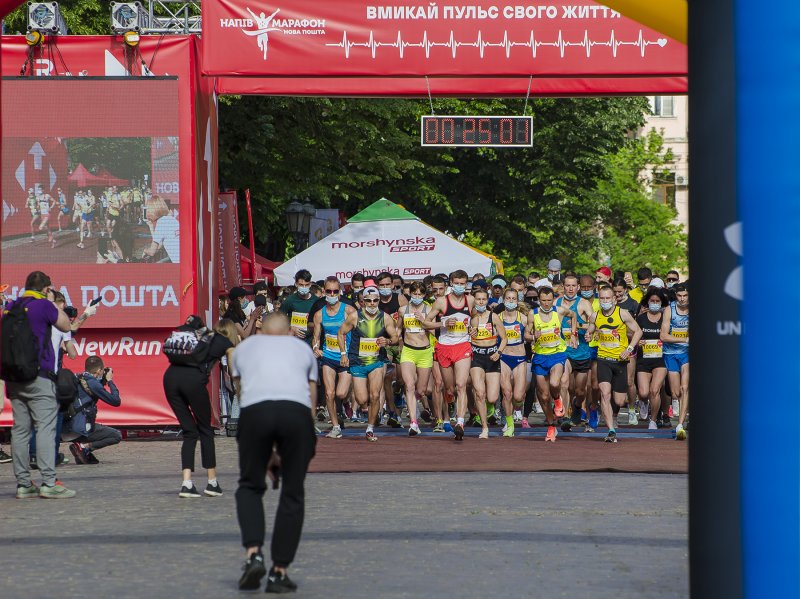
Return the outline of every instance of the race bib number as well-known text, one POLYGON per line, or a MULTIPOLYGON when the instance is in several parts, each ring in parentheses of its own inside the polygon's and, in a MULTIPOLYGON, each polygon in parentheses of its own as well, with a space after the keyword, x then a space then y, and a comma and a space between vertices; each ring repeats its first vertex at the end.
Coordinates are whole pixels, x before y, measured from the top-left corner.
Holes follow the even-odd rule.
POLYGON ((335 351, 340 351, 340 348, 338 340, 338 336, 329 334, 326 334, 325 339, 325 344, 327 349, 335 351))
POLYGON ((466 322, 454 318, 450 318, 446 323, 446 328, 448 333, 455 334, 463 334, 467 332, 466 322))
POLYGON ((559 329, 543 329, 541 334, 539 338, 539 345, 544 348, 554 348, 559 346, 560 342, 560 338, 558 332, 559 329))
POLYGON ((291 326, 297 328, 303 329, 307 329, 308 325, 308 313, 292 312, 291 317, 291 326))
POLYGON ((516 324, 512 326, 506 326, 505 328, 506 336, 508 341, 515 341, 513 342, 519 341, 521 337, 520 326, 516 324))
POLYGON ((647 341, 643 344, 642 349, 642 354, 643 358, 663 358, 663 352, 662 343, 659 339, 658 341, 647 341))
POLYGON ((599 341, 601 346, 607 348, 616 348, 620 347, 620 342, 618 334, 616 330, 608 331, 600 330, 599 335, 599 341))
POLYGON ((672 329, 671 335, 677 338, 684 339, 688 339, 688 328, 683 327, 679 328, 677 327, 672 329))
POLYGON ((406 331, 410 333, 419 333, 423 331, 421 324, 417 317, 412 314, 404 314, 404 320, 403 325, 406 331))
POLYGON ((478 340, 487 339, 493 336, 492 332, 487 325, 479 325, 476 332, 475 339, 478 340))
POLYGON ((377 357, 379 353, 379 347, 377 344, 377 338, 361 338, 359 346, 359 357, 366 358, 377 357))
POLYGON ((567 342, 569 342, 571 337, 571 332, 572 332, 570 328, 562 328, 562 335, 567 342))

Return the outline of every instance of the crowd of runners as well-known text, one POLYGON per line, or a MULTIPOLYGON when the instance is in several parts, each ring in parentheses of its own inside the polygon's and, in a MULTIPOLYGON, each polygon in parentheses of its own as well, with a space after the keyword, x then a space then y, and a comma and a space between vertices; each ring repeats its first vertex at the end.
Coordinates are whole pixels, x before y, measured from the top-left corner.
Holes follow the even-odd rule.
MULTIPOLYGON (((239 340, 257 331, 263 314, 278 309, 290 318, 293 334, 308 343, 319 361, 325 405, 319 407, 317 417, 332 424, 326 436, 337 440, 347 422, 366 422, 366 440, 377 441, 376 426, 407 427, 409 437, 421 434, 420 423, 430 424, 434 433, 451 433, 456 440, 462 440, 467 426, 480 427, 479 439, 489 438, 490 426, 502 427, 502 437, 513 437, 517 428, 529 428, 531 412, 542 414, 547 427, 546 441, 555 442, 559 431, 595 432, 600 427, 606 428, 605 442, 616 442, 620 417, 630 427, 645 423, 648 429, 669 428, 677 440, 686 440, 689 397, 688 331, 689 315, 688 283, 673 270, 658 278, 646 267, 638 269, 636 282, 630 272, 614 275, 609 267, 600 267, 593 275, 562 272, 559 260, 549 262, 547 275, 486 276, 458 270, 411 282, 387 272, 370 279, 357 272, 346 285, 334 277, 314 282, 311 272, 299 270, 293 286, 286 287, 274 298, 265 283, 255 284, 253 301, 242 287, 233 289, 220 308, 223 318, 217 327, 234 329, 239 340)), ((226 412, 235 404, 236 386, 222 385, 226 412)), ((223 378, 232 379, 223 362, 223 378)))

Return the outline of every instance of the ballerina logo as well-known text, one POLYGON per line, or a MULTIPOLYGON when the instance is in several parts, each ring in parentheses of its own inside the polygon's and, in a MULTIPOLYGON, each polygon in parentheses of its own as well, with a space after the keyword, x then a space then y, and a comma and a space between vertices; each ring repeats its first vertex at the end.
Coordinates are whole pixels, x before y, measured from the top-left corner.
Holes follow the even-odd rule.
MULTIPOLYGON (((735 268, 727 277, 724 287, 724 292, 732 298, 741 301, 743 298, 743 270, 741 265, 735 268)), ((731 251, 739 257, 742 257, 742 227, 741 222, 735 222, 724 229, 724 237, 731 251)))

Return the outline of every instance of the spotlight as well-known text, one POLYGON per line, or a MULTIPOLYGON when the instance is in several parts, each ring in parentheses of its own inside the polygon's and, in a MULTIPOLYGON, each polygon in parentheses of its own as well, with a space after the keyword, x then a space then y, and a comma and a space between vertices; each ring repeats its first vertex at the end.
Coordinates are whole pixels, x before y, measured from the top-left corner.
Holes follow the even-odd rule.
POLYGON ((137 1, 124 3, 116 2, 110 2, 111 12, 111 27, 115 34, 123 34, 126 32, 140 32, 149 28, 149 15, 143 8, 142 3, 137 1))
POLYGON ((42 43, 44 39, 44 35, 38 31, 29 31, 25 36, 26 42, 30 47, 36 46, 42 43))
POLYGON ((29 32, 34 32, 67 35, 67 30, 66 25, 62 16, 57 2, 28 2, 28 23, 27 28, 29 32))
POLYGON ((140 34, 135 31, 128 31, 124 33, 123 37, 125 44, 131 47, 134 47, 138 45, 140 40, 140 34))

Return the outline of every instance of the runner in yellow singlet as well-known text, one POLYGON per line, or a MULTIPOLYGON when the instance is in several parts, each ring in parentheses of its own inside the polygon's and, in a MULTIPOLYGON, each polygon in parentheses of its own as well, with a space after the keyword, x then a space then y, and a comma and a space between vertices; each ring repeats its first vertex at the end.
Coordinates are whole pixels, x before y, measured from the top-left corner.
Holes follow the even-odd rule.
POLYGON ((399 366, 406 390, 406 401, 410 419, 409 436, 415 436, 420 434, 417 418, 417 402, 421 402, 428 388, 428 383, 433 365, 433 350, 429 336, 421 324, 426 319, 429 308, 424 302, 425 290, 424 285, 420 282, 413 282, 410 287, 410 300, 408 304, 400 308, 400 325, 402 329, 402 349, 400 353, 399 366))

